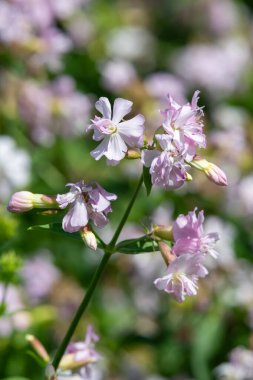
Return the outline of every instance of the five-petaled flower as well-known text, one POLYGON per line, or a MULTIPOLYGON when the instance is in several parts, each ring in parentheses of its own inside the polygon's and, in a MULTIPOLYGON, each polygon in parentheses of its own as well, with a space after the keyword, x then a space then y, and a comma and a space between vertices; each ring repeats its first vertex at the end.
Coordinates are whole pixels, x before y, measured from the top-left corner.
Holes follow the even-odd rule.
POLYGON ((185 300, 185 296, 192 296, 197 294, 198 287, 197 282, 199 277, 205 277, 208 273, 207 269, 203 265, 203 256, 196 254, 184 254, 174 259, 171 264, 167 267, 166 275, 161 278, 157 278, 154 282, 155 286, 160 290, 163 290, 168 293, 172 295, 177 301, 182 302, 185 300))
POLYGON ((133 118, 126 121, 122 120, 127 113, 131 112, 133 103, 131 101, 120 98, 118 98, 114 101, 113 112, 112 111, 110 103, 108 99, 102 96, 96 103, 96 108, 102 115, 102 117, 95 117, 88 129, 88 130, 93 129, 94 133, 92 138, 96 141, 102 141, 90 154, 98 161, 102 156, 106 156, 108 165, 117 165, 125 156, 129 147, 141 147, 143 143, 144 124, 145 120, 143 116, 139 114, 133 118))
POLYGON ((71 187, 68 193, 57 195, 56 201, 58 202, 60 208, 64 209, 69 206, 70 207, 62 222, 62 226, 65 231, 70 233, 79 231, 88 224, 89 220, 92 220, 95 225, 100 228, 104 227, 108 223, 107 214, 112 211, 110 202, 117 199, 116 195, 108 192, 95 182, 86 183, 83 180, 79 182, 66 184, 71 187))

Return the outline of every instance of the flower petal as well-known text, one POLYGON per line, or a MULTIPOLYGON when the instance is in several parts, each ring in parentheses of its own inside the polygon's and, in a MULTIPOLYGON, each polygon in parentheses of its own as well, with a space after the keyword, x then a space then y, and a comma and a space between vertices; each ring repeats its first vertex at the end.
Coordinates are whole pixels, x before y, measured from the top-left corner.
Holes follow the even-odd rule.
POLYGON ((123 119, 124 116, 130 112, 132 108, 133 102, 130 101, 125 99, 119 98, 117 98, 114 102, 113 111, 112 123, 117 124, 123 119))
POLYGON ((92 151, 90 153, 93 158, 95 158, 95 160, 99 160, 108 150, 109 140, 110 140, 110 136, 106 136, 102 142, 92 151))
POLYGON ((106 152, 103 154, 110 160, 112 160, 119 161, 124 158, 127 151, 127 146, 124 141, 118 133, 111 135, 108 144, 108 148, 106 152))
POLYGON ((77 198, 74 205, 70 209, 63 219, 62 226, 64 230, 64 231, 72 233, 73 232, 79 231, 82 227, 86 226, 88 222, 88 214, 85 202, 84 201, 80 196, 79 198, 77 198))
POLYGON ((140 114, 129 120, 125 121, 124 121, 118 124, 118 130, 120 134, 123 138, 126 143, 131 147, 137 146, 140 140, 143 136, 144 131, 144 127, 145 117, 140 114))
POLYGON ((108 99, 109 98, 104 97, 100 97, 99 99, 100 100, 96 102, 95 106, 98 111, 107 119, 111 119, 111 105, 108 99))

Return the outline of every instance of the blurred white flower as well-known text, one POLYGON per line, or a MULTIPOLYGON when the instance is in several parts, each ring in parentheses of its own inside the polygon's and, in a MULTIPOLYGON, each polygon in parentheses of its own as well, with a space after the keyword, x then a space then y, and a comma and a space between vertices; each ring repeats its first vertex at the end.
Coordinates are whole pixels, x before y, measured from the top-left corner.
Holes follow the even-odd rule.
POLYGON ((27 185, 30 179, 30 157, 26 151, 17 147, 15 141, 11 137, 7 136, 0 136, 0 199, 5 200, 8 198, 13 191, 18 189, 27 185))
POLYGON ((150 58, 154 57, 155 42, 154 38, 148 30, 143 27, 139 26, 127 26, 115 29, 111 31, 106 41, 106 45, 108 54, 113 57, 118 58, 125 60, 133 60, 133 61, 145 58, 150 62, 150 58), (152 54, 149 53, 152 51, 152 54))
POLYGON ((123 60, 117 59, 119 60, 107 61, 106 63, 102 64, 100 70, 102 74, 102 84, 108 89, 115 92, 119 92, 132 82, 136 77, 136 72, 134 66, 129 62, 123 60))

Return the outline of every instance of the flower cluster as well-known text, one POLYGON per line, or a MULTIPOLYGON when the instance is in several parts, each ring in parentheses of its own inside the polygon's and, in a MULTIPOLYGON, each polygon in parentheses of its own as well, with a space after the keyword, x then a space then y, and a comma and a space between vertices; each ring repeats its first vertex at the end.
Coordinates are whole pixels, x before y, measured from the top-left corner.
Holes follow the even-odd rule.
POLYGON ((14 0, 12 1, 2 0, 0 4, 0 43, 6 46, 13 48, 29 53, 29 63, 36 67, 44 65, 53 70, 57 70, 61 68, 61 56, 72 48, 72 40, 57 27, 58 20, 66 19, 72 16, 87 0, 66 1, 44 0, 31 1, 23 0, 14 0))
POLYGON ((68 76, 60 76, 52 82, 45 83, 42 85, 34 81, 24 81, 19 92, 18 102, 20 113, 22 117, 29 127, 32 139, 39 143, 47 143, 52 141, 57 133, 66 136, 76 134, 82 130, 86 120, 88 120, 91 106, 89 98, 85 95, 76 90, 74 80, 68 76))
POLYGON ((181 106, 173 100, 172 96, 168 96, 168 108, 161 112, 164 118, 163 127, 163 134, 155 134, 154 143, 150 149, 143 150, 142 155, 142 161, 145 166, 150 168, 150 172, 153 185, 161 187, 165 189, 175 189, 181 187, 187 179, 188 162, 192 161, 195 155, 197 146, 201 148, 205 147, 205 136, 203 132, 203 128, 202 117, 203 113, 202 108, 197 106, 199 92, 196 90, 191 102, 181 106))
POLYGON ((193 211, 188 213, 188 215, 180 215, 173 224, 173 234, 175 242, 169 256, 169 260, 170 262, 165 276, 161 278, 156 279, 154 283, 158 289, 163 290, 173 296, 177 301, 182 302, 185 300, 185 296, 191 296, 197 294, 198 287, 197 283, 199 277, 205 277, 208 273, 207 269, 204 266, 204 260, 207 254, 217 258, 217 254, 214 249, 214 245, 219 238, 217 233, 204 234, 203 229, 204 215, 202 210, 199 213, 197 217, 196 213, 196 209, 193 211))
POLYGON ((215 372, 218 379, 229 380, 249 380, 253 378, 253 351, 247 349, 243 347, 238 347, 230 352, 229 358, 229 362, 221 364, 216 368, 215 372))

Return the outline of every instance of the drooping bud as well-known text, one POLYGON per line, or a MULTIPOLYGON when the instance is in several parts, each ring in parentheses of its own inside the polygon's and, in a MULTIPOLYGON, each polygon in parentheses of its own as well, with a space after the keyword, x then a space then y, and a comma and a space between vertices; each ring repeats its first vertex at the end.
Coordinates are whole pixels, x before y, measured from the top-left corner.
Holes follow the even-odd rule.
POLYGON ((193 161, 189 162, 190 165, 199 170, 204 172, 205 174, 208 178, 210 180, 216 184, 222 186, 227 186, 228 183, 227 180, 226 174, 216 165, 204 159, 196 157, 193 161))
POLYGON ((57 202, 56 201, 56 196, 52 196, 41 194, 34 194, 28 191, 21 191, 13 194, 7 208, 9 212, 17 213, 26 212, 31 210, 35 208, 59 208, 59 206, 57 202))
POLYGON ((97 248, 97 242, 95 234, 92 232, 89 226, 85 226, 80 230, 80 234, 82 239, 89 248, 95 251, 97 248))
POLYGON ((156 237, 167 240, 171 241, 173 240, 172 225, 171 226, 161 225, 154 225, 153 228, 153 235, 156 237))
POLYGON ((27 336, 26 334, 26 339, 33 348, 38 355, 45 363, 49 363, 50 359, 50 358, 46 350, 42 344, 35 336, 28 334, 27 336))
POLYGON ((176 257, 177 256, 173 254, 171 249, 168 244, 163 241, 159 241, 158 246, 159 244, 159 249, 166 264, 167 265, 168 265, 173 261, 174 261, 176 257))

